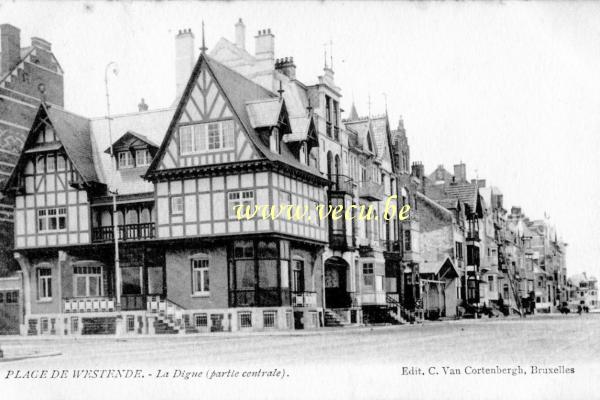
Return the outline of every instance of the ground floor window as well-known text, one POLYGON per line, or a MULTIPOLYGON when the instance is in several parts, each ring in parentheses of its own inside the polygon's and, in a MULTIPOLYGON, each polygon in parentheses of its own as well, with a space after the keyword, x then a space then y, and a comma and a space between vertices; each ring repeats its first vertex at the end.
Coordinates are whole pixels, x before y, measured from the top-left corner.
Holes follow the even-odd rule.
POLYGON ((50 268, 45 267, 37 268, 37 280, 38 296, 38 300, 48 300, 52 298, 52 272, 50 268))
POLYGON ((275 311, 264 311, 263 314, 263 324, 264 328, 272 328, 276 327, 277 312, 275 311))
POLYGON ((41 324, 41 333, 49 332, 48 331, 49 327, 48 320, 47 318, 42 318, 41 321, 40 326, 41 324))
POLYGON ((71 317, 71 333, 78 332, 79 322, 78 317, 71 317))
POLYGON ((131 332, 135 330, 135 317, 132 315, 128 315, 127 318, 127 324, 126 324, 128 333, 129 332, 131 332))
POLYGON ((73 279, 74 297, 93 297, 102 296, 103 292, 102 275, 102 266, 98 265, 90 266, 92 265, 73 266, 73 279))
POLYGON ((194 314, 194 323, 196 328, 205 327, 207 327, 207 314, 202 313, 200 314, 194 314))
POLYGON ((240 328, 251 328, 252 326, 252 313, 250 312, 239 312, 238 315, 238 323, 240 328))
POLYGON ((198 295, 205 295, 209 294, 209 260, 207 256, 196 256, 191 260, 192 268, 192 274, 193 294, 198 295))

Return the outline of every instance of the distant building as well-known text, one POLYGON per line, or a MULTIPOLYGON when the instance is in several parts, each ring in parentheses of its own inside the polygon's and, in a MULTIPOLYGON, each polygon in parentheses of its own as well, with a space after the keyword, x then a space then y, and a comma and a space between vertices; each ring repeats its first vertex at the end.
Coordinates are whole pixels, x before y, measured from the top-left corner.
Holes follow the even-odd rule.
POLYGON ((597 278, 590 276, 585 272, 571 276, 568 280, 569 288, 570 288, 569 299, 569 304, 571 307, 575 307, 579 305, 586 306, 593 308, 598 308, 598 287, 597 278))
MULTIPOLYGON (((39 106, 42 95, 48 104, 62 107, 64 102, 63 87, 63 71, 53 53, 49 42, 40 38, 32 37, 30 46, 21 46, 20 29, 9 24, 1 24, 0 29, 0 192, 10 175, 22 149, 27 134, 30 129, 39 106)), ((0 193, 0 276, 7 274, 8 267, 12 262, 12 256, 9 252, 13 243, 13 204, 0 193)))

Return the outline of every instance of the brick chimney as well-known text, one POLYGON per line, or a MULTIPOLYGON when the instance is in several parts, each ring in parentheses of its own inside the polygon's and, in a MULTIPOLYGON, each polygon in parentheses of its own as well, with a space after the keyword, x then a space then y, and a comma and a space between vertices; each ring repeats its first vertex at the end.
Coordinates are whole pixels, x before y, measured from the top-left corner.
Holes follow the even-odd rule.
POLYGON ((288 77, 292 80, 296 79, 296 65, 294 64, 293 57, 284 57, 286 58, 276 59, 275 64, 275 69, 279 71, 288 77))
POLYGON ((466 165, 462 162, 459 164, 454 165, 454 174, 455 180, 457 183, 468 182, 466 176, 466 165))
POLYGON ((270 60, 272 63, 274 60, 274 36, 269 28, 265 30, 260 30, 255 38, 255 56, 260 60, 270 60))
POLYGON ((191 29, 178 30, 179 31, 175 39, 175 55, 176 77, 176 98, 179 98, 182 94, 189 79, 194 65, 194 36, 191 29))
POLYGON ((240 17, 238 21, 235 25, 235 42, 236 46, 240 48, 245 50, 245 26, 241 18, 240 17))
POLYGON ((0 73, 5 74, 14 68, 20 61, 20 29, 9 24, 2 24, 0 27, 0 73))

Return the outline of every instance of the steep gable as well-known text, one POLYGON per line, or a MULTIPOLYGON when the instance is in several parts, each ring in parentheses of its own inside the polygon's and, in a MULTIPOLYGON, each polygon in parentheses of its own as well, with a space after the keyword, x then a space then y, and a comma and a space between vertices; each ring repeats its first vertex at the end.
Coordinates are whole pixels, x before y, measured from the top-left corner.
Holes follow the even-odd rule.
MULTIPOLYGON (((249 137, 246 128, 246 121, 239 116, 212 69, 206 56, 202 55, 196 65, 157 155, 149 169, 149 174, 156 170, 163 170, 260 159, 261 155, 256 149, 249 137), (217 139, 210 143, 206 123, 216 123, 220 132, 217 139), (201 128, 203 132, 194 137, 191 146, 181 145, 182 135, 187 135, 184 140, 197 133, 185 133, 201 128)), ((268 97, 268 93, 256 93, 268 97)))

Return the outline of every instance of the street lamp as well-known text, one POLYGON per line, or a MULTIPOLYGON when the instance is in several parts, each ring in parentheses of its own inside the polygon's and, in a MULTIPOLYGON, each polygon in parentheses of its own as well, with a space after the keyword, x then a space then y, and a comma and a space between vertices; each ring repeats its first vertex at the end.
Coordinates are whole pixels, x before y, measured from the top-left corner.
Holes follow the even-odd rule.
POLYGON ((115 283, 116 304, 115 307, 119 312, 121 308, 121 275, 119 259, 118 221, 117 206, 117 193, 118 195, 116 184, 116 161, 113 149, 113 143, 111 127, 109 88, 108 81, 109 71, 116 76, 118 72, 117 64, 112 61, 105 66, 105 88, 106 98, 107 118, 110 147, 110 154, 113 171, 113 176, 110 182, 113 187, 108 189, 112 196, 113 212, 113 227, 114 249, 115 283))

